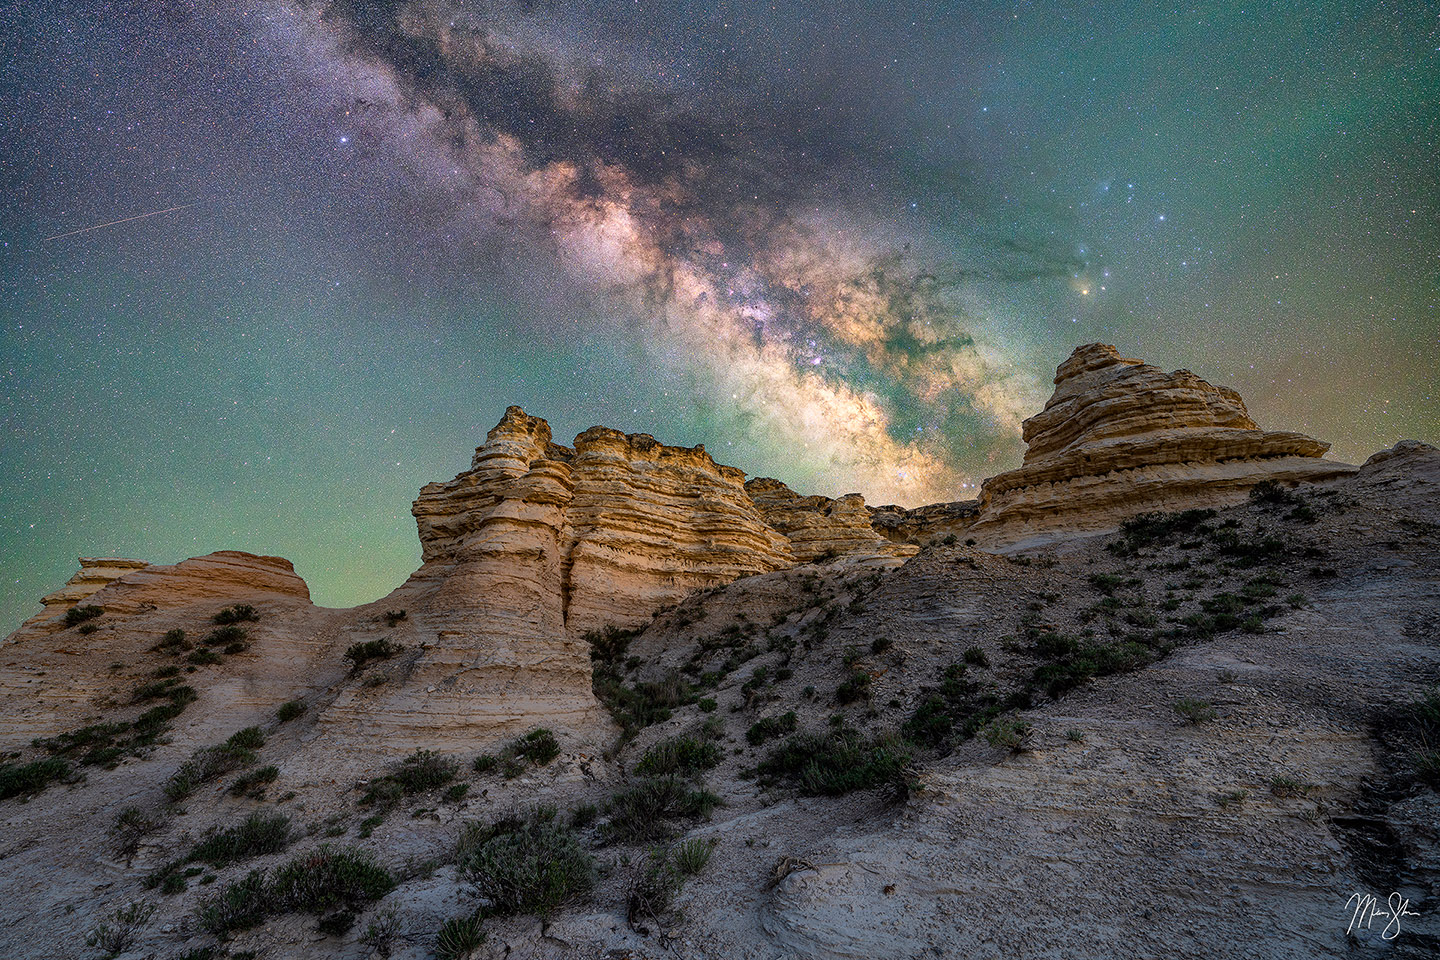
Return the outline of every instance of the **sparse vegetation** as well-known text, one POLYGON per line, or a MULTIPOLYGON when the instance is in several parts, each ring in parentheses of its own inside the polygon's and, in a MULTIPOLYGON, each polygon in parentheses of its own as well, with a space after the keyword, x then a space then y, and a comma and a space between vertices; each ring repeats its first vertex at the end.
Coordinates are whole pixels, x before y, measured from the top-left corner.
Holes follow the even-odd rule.
POLYGON ((992 721, 982 729, 988 743, 994 748, 1007 750, 1014 754, 1025 750, 1032 733, 1032 728, 1028 721, 1013 718, 998 718, 992 721))
POLYGON ((160 819, 148 815, 138 807, 131 806, 124 809, 117 816, 111 832, 115 839, 115 854, 129 863, 133 859, 144 839, 156 833, 161 827, 160 819))
POLYGON ((798 719, 795 711, 789 711, 783 715, 763 718, 752 725, 747 732, 746 739, 751 745, 758 746, 770 740, 793 732, 797 729, 798 719))
POLYGON ((717 744, 682 735, 661 741, 647 750, 635 767, 634 772, 641 776, 663 776, 674 774, 690 777, 695 777, 719 764, 723 754, 717 744))
POLYGON ((297 718, 306 712, 307 707, 304 702, 297 700, 292 700, 284 703, 276 710, 276 718, 279 722, 284 723, 297 718))
POLYGON ((66 611, 63 621, 67 627, 73 627, 99 617, 103 614, 103 608, 95 605, 78 605, 66 611))
POLYGON ((388 893, 396 885, 393 876, 376 862, 369 852, 350 849, 336 851, 323 845, 316 849, 297 856, 276 870, 271 878, 264 869, 252 871, 244 879, 227 885, 199 909, 198 918, 202 929, 218 934, 252 926, 273 915, 301 912, 321 915, 342 909, 354 911, 388 893))
POLYGON ((154 905, 144 902, 132 902, 125 907, 113 912, 86 937, 86 945, 104 952, 107 957, 114 957, 129 951, 134 945, 140 932, 150 921, 156 910, 154 905))
POLYGON ((708 818, 713 809, 722 802, 718 796, 702 787, 694 787, 682 777, 672 774, 640 779, 613 794, 608 805, 609 820, 605 825, 605 835, 613 841, 651 841, 666 838, 674 832, 673 820, 708 818))
POLYGON ((1217 715, 1216 711, 1210 703, 1202 700, 1191 698, 1182 698, 1172 705, 1173 710, 1182 718, 1185 723, 1195 725, 1209 722, 1215 719, 1217 715))
POLYGON ((869 699, 873 679, 869 673, 862 670, 855 670, 847 677, 836 690, 836 701, 843 705, 869 699))
POLYGON ((401 622, 407 619, 407 610, 390 610, 383 613, 383 618, 389 628, 394 628, 401 622))
POLYGON ((462 830, 457 850, 459 872, 489 904, 488 911, 495 915, 534 914, 547 917, 560 907, 588 894, 597 880, 594 859, 567 828, 557 823, 555 808, 543 808, 524 818, 515 815, 490 824, 469 823, 462 830))
POLYGON ((560 755, 559 743, 553 733, 548 728, 536 728, 513 741, 502 751, 502 759, 523 760, 537 766, 546 766, 560 755))
POLYGON ((382 814, 396 807, 404 797, 435 789, 451 782, 459 772, 459 761, 427 750, 419 750, 395 765, 390 773, 371 782, 359 803, 363 806, 373 806, 380 810, 382 814))
POLYGON ((437 960, 462 960, 485 942, 487 935, 483 927, 483 920, 480 912, 452 918, 443 924, 437 934, 435 953, 437 960))
POLYGON ((56 756, 23 764, 0 764, 0 800, 33 795, 41 792, 54 782, 64 780, 71 775, 70 763, 56 756))
POLYGON ((903 786, 913 754, 913 745, 894 733, 883 733, 868 739, 852 729, 840 727, 823 734, 803 732, 793 736, 783 745, 775 749, 758 765, 757 772, 767 782, 787 781, 795 785, 801 793, 809 795, 834 795, 886 785, 903 786))
POLYGON ((259 728, 252 727, 236 732, 226 743, 204 748, 182 764, 165 784, 164 791, 170 802, 177 802, 189 796, 198 787, 235 770, 254 764, 258 758, 254 751, 264 744, 264 737, 259 728))
POLYGON ((238 624, 242 622, 258 622, 260 618, 254 607, 248 604, 243 604, 224 608, 213 616, 212 620, 215 624, 222 625, 238 624))
POLYGON ((268 765, 241 776, 233 783, 230 789, 230 793, 237 796, 245 796, 251 799, 259 799, 263 797, 268 786, 278 778, 279 774, 278 766, 268 765))
POLYGON ((401 646, 393 643, 388 637, 374 640, 356 643, 347 648, 343 658, 352 663, 352 672, 358 672, 362 670, 370 663, 377 660, 386 660, 392 658, 403 650, 401 646))
POLYGON ((627 918, 632 927, 645 920, 663 924, 671 912, 674 900, 688 878, 700 872, 708 863, 715 845, 713 840, 695 838, 681 842, 670 848, 654 850, 645 862, 633 867, 627 893, 627 918))

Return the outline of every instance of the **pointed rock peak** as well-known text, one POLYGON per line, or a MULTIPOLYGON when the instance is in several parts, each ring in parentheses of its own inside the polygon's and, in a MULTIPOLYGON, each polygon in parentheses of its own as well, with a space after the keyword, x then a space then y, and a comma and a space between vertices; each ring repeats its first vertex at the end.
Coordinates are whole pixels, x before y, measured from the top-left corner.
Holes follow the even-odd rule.
POLYGON ((549 424, 545 419, 528 415, 519 405, 510 405, 506 410, 501 420, 487 435, 487 445, 499 439, 524 439, 536 442, 542 446, 551 442, 551 432, 549 424))
POLYGON ((1096 370, 1120 366, 1137 366, 1144 365, 1143 361, 1138 359, 1122 357, 1115 346, 1101 343, 1090 343, 1075 348, 1070 357, 1059 365, 1053 382, 1058 385, 1067 380, 1096 370))

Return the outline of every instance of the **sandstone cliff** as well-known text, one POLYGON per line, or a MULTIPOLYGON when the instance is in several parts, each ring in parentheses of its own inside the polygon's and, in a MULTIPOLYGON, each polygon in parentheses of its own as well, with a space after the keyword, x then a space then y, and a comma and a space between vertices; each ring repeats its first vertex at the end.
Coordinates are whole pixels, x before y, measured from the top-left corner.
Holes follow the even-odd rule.
POLYGON ((43 610, 26 620, 10 639, 19 639, 34 632, 34 628, 47 624, 58 626, 60 619, 73 607, 78 605, 111 582, 149 565, 147 561, 121 558, 82 558, 78 559, 79 569, 64 586, 42 598, 43 610))
POLYGON ((745 489, 768 524, 788 539, 797 562, 809 562, 844 555, 860 557, 871 556, 907 557, 919 550, 914 544, 891 542, 877 533, 861 494, 850 494, 837 499, 820 496, 802 496, 789 489, 783 482, 770 478, 757 478, 745 483, 745 489))
POLYGON ((1021 539, 1027 532, 1063 528, 1073 530, 1113 528, 1123 518, 1151 510, 1211 507, 1240 500, 1253 485, 1269 480, 1289 485, 1333 479, 1356 471, 1355 467, 1321 458, 1330 445, 1299 433, 1261 430, 1248 414, 1238 392, 1211 384, 1185 369, 1169 373, 1138 360, 1121 357, 1112 345, 1090 344, 1077 348, 1057 370, 1054 394, 1040 413, 1024 422, 1023 433, 1028 448, 1021 467, 986 480, 982 485, 978 517, 970 532, 985 539, 1021 539))

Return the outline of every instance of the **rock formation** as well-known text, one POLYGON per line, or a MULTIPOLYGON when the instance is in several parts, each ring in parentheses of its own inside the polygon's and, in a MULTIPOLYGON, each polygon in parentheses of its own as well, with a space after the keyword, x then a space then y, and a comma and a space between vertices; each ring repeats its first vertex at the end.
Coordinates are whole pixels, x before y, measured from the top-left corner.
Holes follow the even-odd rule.
POLYGON ((876 533, 862 495, 855 493, 836 499, 820 496, 802 496, 792 491, 781 481, 770 478, 757 478, 745 483, 745 489, 768 524, 787 538, 797 562, 810 562, 842 555, 907 557, 918 551, 918 546, 906 543, 892 542, 876 533))
POLYGON ((43 610, 28 619, 16 633, 17 637, 28 634, 42 624, 55 624, 73 607, 78 605, 111 582, 149 565, 147 561, 121 558, 82 558, 78 559, 79 569, 64 586, 42 598, 43 610))
POLYGON ((591 688, 588 630, 644 624, 655 611, 693 591, 794 564, 788 541, 767 526, 744 490, 742 471, 715 463, 703 448, 668 447, 652 438, 595 426, 576 437, 574 449, 553 443, 547 422, 512 405, 475 454, 470 469, 449 482, 427 484, 414 504, 424 563, 405 585, 374 607, 408 611, 396 637, 415 636, 425 644, 403 687, 387 694, 352 690, 326 716, 333 723, 382 714, 390 731, 397 723, 421 740, 424 730, 504 730, 544 717, 547 724, 572 728, 599 720, 591 688))
POLYGON ((986 480, 982 486, 978 517, 970 532, 985 539, 1018 539, 1028 532, 1062 528, 1078 530, 1113 528, 1122 518, 1150 510, 1216 506, 1241 499, 1249 488, 1267 479, 1289 485, 1326 480, 1354 472, 1358 468, 1321 458, 1330 445, 1299 433, 1260 430, 1236 391, 1209 383, 1185 369, 1169 373, 1135 359, 1122 358, 1112 345, 1090 344, 1077 348, 1057 370, 1054 394, 1043 410, 1022 425, 1027 448, 1021 467, 986 480))

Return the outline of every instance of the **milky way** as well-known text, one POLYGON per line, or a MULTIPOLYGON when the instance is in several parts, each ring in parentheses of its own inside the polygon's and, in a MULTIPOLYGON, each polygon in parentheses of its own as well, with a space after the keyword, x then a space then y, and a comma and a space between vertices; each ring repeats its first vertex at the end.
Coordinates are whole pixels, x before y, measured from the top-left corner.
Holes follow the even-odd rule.
POLYGON ((33 0, 0 8, 0 522, 0 632, 73 572, 75 556, 132 556, 165 563, 223 548, 290 557, 321 603, 352 604, 384 595, 419 562, 409 504, 421 484, 454 475, 510 402, 549 419, 561 441, 597 423, 707 449, 719 460, 811 492, 909 504, 974 497, 977 481, 1019 462, 1021 421, 1046 401, 1052 369, 1079 343, 1098 341, 1239 390, 1262 427, 1310 432, 1351 463, 1402 437, 1440 440, 1440 37, 1431 5, 1323 1, 1157 6, 1151 3, 606 0, 312 3, 301 0, 33 0))

